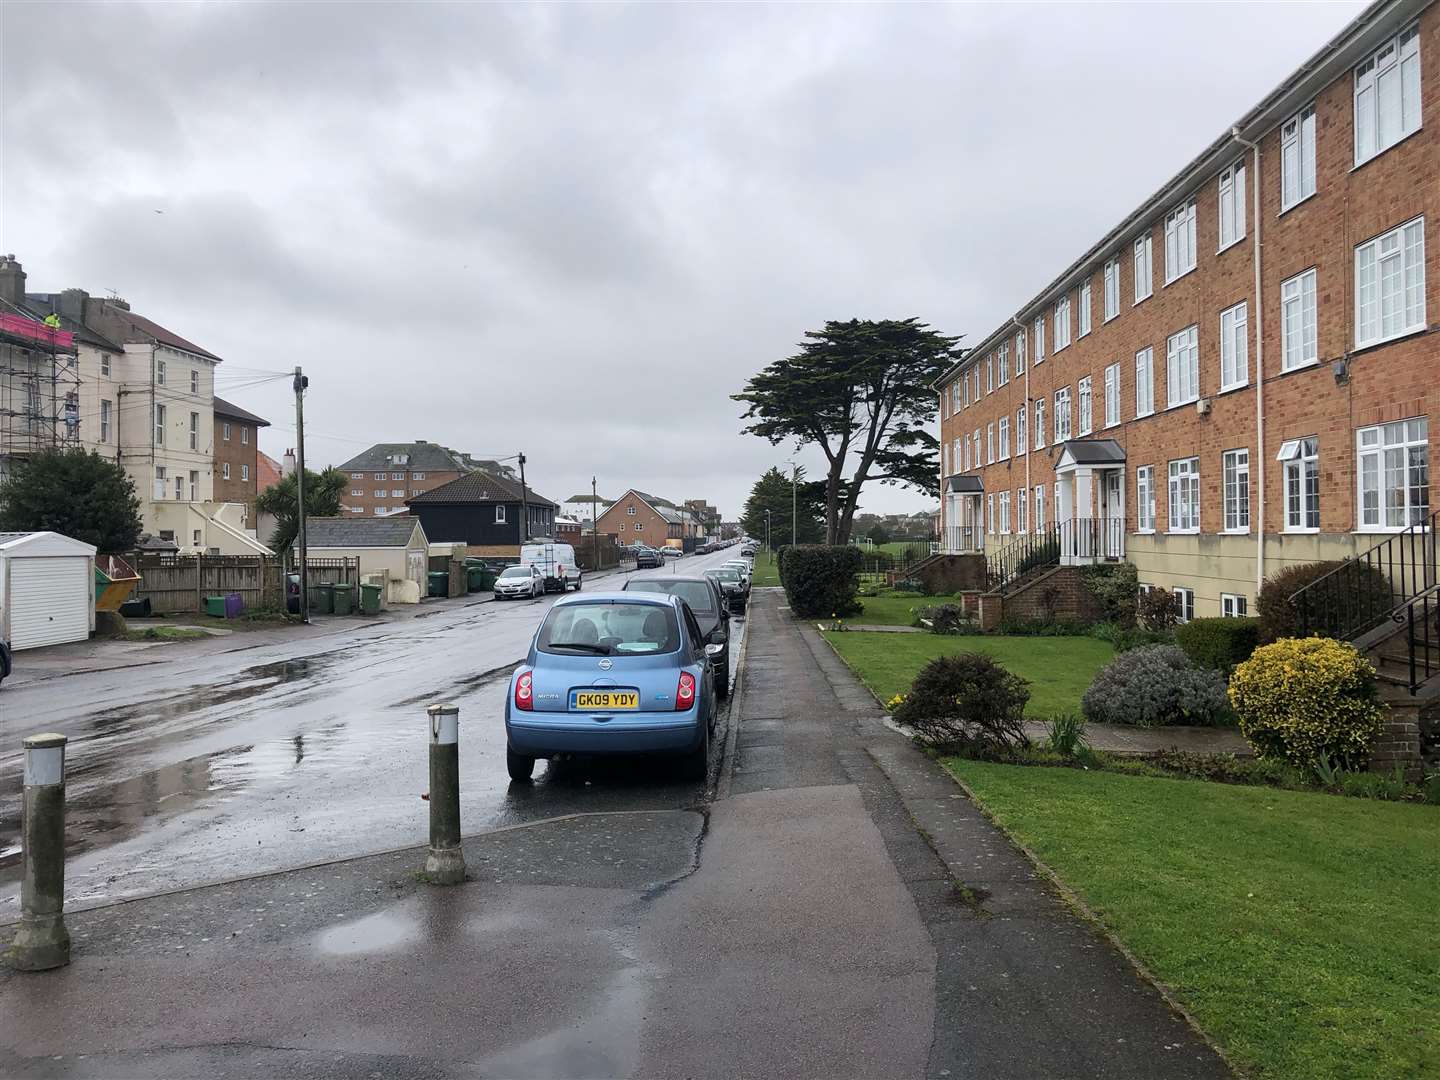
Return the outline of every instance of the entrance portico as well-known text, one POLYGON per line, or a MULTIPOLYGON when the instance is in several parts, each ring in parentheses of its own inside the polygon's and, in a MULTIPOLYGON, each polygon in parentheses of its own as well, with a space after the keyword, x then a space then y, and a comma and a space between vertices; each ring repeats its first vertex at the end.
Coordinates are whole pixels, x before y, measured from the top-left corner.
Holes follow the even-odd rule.
POLYGON ((1069 440, 1062 444, 1056 467, 1056 524, 1060 542, 1060 562, 1066 566, 1124 559, 1125 552, 1125 452, 1114 439, 1069 440))
POLYGON ((947 478, 944 511, 943 552, 947 554, 966 554, 984 551, 983 483, 981 477, 970 475, 955 475, 947 478))

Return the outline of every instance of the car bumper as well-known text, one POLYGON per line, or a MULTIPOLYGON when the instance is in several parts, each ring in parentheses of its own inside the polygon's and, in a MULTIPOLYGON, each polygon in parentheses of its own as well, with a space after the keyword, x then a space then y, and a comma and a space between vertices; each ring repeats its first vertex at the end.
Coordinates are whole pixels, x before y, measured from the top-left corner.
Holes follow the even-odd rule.
POLYGON ((531 714, 543 719, 506 717, 506 729, 510 747, 518 753, 529 757, 548 757, 558 754, 688 753, 701 743, 701 723, 698 707, 682 713, 664 714, 657 713, 617 716, 604 721, 572 713, 531 714))

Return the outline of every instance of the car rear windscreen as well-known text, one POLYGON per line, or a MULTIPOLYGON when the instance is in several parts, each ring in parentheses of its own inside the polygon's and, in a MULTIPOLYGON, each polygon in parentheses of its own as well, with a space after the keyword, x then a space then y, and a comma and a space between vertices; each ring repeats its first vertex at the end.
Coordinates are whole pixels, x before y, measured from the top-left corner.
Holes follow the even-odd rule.
POLYGON ((628 582, 625 591, 638 592, 666 593, 678 596, 682 599, 697 613, 712 614, 714 610, 714 595, 709 585, 696 581, 640 580, 628 582))
POLYGON ((679 630, 673 609, 652 603, 628 603, 621 601, 599 601, 558 605, 552 608, 541 628, 537 643, 540 651, 560 655, 631 655, 672 652, 679 648, 679 630))

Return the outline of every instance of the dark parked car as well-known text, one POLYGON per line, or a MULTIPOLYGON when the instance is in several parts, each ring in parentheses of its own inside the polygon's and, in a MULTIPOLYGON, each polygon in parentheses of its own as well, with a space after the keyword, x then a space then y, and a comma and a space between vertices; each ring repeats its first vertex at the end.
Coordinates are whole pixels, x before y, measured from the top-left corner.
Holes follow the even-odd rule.
POLYGON ((688 604, 708 643, 721 645, 721 651, 713 655, 716 691, 719 697, 727 697, 729 692, 729 660, 730 616, 727 603, 717 583, 709 578, 700 577, 682 578, 659 577, 643 579, 633 578, 625 582, 624 591, 631 592, 666 593, 678 596, 688 604))
POLYGON ((705 576, 714 580, 721 590, 733 613, 743 613, 748 602, 749 592, 749 584, 741 573, 733 568, 722 567, 705 570, 705 576))
POLYGON ((659 567, 663 565, 663 558, 657 550, 639 545, 635 550, 636 554, 636 567, 639 569, 659 567))

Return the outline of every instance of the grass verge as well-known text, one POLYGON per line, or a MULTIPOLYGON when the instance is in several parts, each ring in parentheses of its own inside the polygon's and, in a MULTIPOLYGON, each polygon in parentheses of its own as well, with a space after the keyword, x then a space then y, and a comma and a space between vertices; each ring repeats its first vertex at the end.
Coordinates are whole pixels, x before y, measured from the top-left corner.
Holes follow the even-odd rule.
POLYGON ((948 758, 945 765, 963 780, 998 823, 1047 864, 1178 998, 1242 1069, 1267 1080, 1373 1077, 1440 1078, 1440 1026, 1434 1022, 1435 986, 1440 983, 1440 939, 1433 931, 1435 882, 1440 881, 1440 811, 1429 806, 1334 798, 1328 795, 1062 769, 1030 768, 948 758))
POLYGON ((1031 682, 1031 695, 1026 711, 1027 716, 1045 718, 1062 711, 1079 711, 1081 697, 1101 667, 1113 657, 1113 645, 1093 638, 980 635, 957 636, 915 635, 845 631, 824 634, 841 656, 881 701, 889 701, 894 695, 908 692, 916 674, 925 663, 938 656, 964 652, 985 652, 1009 670, 1031 682))
POLYGON ((203 630, 193 628, 165 626, 152 626, 141 629, 128 629, 125 635, 126 641, 158 641, 173 642, 198 639, 210 636, 203 630))
POLYGON ((757 554, 752 567, 752 587, 779 586, 780 584, 777 560, 773 554, 765 551, 762 547, 757 554))

